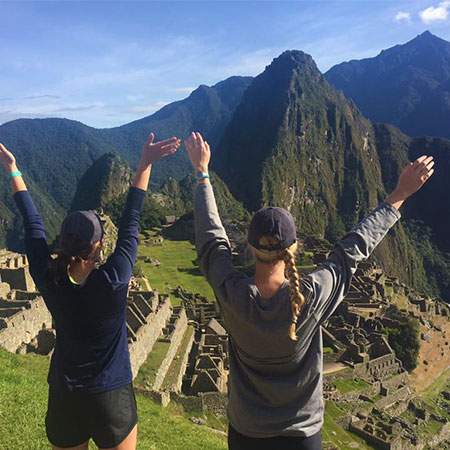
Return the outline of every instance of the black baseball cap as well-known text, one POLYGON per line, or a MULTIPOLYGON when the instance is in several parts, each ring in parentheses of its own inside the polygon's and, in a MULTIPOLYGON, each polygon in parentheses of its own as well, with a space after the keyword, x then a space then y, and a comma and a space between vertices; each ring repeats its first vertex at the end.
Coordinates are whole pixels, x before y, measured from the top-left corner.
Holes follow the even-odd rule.
POLYGON ((92 245, 102 239, 104 233, 102 224, 99 216, 89 211, 75 211, 67 216, 64 220, 61 227, 61 239, 63 240, 70 235, 78 237, 83 242, 87 245, 92 245))
POLYGON ((251 221, 248 233, 248 242, 256 249, 273 251, 286 249, 295 243, 297 238, 295 223, 291 214, 285 209, 278 207, 267 207, 257 211, 254 215, 251 221), (277 239, 278 243, 274 245, 262 245, 258 242, 262 236, 271 236, 277 239))

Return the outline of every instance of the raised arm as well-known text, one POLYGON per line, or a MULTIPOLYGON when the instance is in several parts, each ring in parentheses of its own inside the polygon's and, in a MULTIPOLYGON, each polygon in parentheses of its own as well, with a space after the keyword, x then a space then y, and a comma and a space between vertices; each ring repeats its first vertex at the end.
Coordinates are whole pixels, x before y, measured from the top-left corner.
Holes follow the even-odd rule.
POLYGON ((130 188, 120 223, 119 227, 118 238, 114 252, 112 254, 101 268, 104 272, 112 285, 113 289, 128 284, 132 274, 137 254, 138 244, 139 220, 142 206, 148 186, 153 163, 164 157, 173 154, 178 148, 180 144, 180 140, 175 137, 160 142, 154 143, 154 135, 152 132, 143 148, 137 171, 130 188))
POLYGON ((30 272, 35 283, 39 290, 43 289, 45 285, 45 276, 50 263, 51 259, 46 240, 46 236, 43 221, 36 208, 26 186, 21 173, 18 168, 15 157, 5 146, 0 143, 0 160, 6 172, 10 178, 10 184, 14 199, 23 219, 25 239, 25 246, 30 268, 30 272))
POLYGON ((310 274, 304 281, 305 285, 313 292, 310 298, 311 308, 320 323, 329 318, 344 297, 350 285, 352 275, 355 273, 358 263, 368 258, 375 248, 401 216, 398 210, 406 199, 412 195, 430 178, 434 171, 433 167, 434 163, 432 157, 422 156, 403 170, 396 188, 391 195, 347 234, 342 240, 337 243, 326 262, 310 274))
POLYGON ((225 282, 238 273, 232 262, 230 244, 219 215, 212 186, 209 179, 208 168, 211 154, 209 145, 199 133, 192 133, 185 143, 187 150, 198 180, 194 200, 194 209, 196 244, 199 265, 202 272, 215 291, 219 290, 225 282))

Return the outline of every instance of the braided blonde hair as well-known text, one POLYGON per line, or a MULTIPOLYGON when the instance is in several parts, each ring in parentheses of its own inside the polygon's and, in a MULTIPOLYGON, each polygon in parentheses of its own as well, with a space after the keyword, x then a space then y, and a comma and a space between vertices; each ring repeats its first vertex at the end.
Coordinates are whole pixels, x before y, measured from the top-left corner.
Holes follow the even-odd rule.
MULTIPOLYGON (((285 265, 285 273, 290 283, 290 290, 292 314, 292 322, 289 333, 292 340, 296 341, 298 338, 296 334, 296 327, 297 319, 301 309, 305 302, 305 299, 300 290, 300 278, 296 266, 295 253, 297 249, 297 242, 287 248, 282 250, 267 250, 257 249, 249 244, 249 246, 254 256, 259 262, 267 264, 274 263, 280 261, 284 261, 285 265)), ((258 242, 262 245, 276 245, 279 241, 272 236, 262 236, 258 242)))

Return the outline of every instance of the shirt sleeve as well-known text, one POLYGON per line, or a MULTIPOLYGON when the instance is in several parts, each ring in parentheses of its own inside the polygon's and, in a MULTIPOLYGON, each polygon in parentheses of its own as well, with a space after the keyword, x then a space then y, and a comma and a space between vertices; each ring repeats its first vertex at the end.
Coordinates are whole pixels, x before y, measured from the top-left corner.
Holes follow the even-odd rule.
POLYGON ((24 232, 25 238, 25 249, 29 264, 30 273, 35 283, 39 290, 43 289, 45 285, 51 260, 50 254, 46 240, 46 236, 43 221, 36 208, 28 190, 16 192, 13 197, 23 219, 24 232))
POLYGON ((123 213, 120 222, 116 246, 114 251, 107 260, 100 268, 104 273, 113 290, 121 287, 125 284, 128 284, 132 274, 137 255, 138 246, 139 220, 142 207, 146 192, 140 188, 131 187, 129 191, 123 213))
POLYGON ((213 189, 210 183, 199 183, 195 191, 194 206, 196 247, 200 269, 216 293, 222 288, 227 281, 237 276, 241 276, 240 272, 236 269, 232 263, 231 247, 217 209, 213 189))
POLYGON ((303 280, 306 290, 310 292, 307 302, 311 312, 315 315, 320 324, 331 316, 346 294, 350 286, 352 276, 356 271, 358 263, 368 258, 375 248, 401 216, 398 210, 388 203, 383 202, 357 225, 341 240, 335 246, 326 262, 316 269, 303 280))

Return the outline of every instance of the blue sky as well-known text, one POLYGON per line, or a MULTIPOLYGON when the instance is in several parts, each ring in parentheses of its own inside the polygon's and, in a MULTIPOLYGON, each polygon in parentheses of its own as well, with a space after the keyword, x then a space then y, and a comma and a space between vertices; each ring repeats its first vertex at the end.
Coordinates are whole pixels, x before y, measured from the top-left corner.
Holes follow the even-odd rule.
POLYGON ((445 39, 450 40, 450 1, 382 1, 378 0, 248 1, 153 2, 149 1, 127 2, 16 1, 6 2, 0 0, 0 117, 0 124, 21 117, 62 117, 78 120, 93 127, 113 127, 147 116, 166 104, 186 97, 199 84, 212 85, 232 75, 258 75, 278 54, 287 49, 299 49, 311 54, 323 72, 335 64, 347 60, 375 56, 383 49, 406 42, 427 29, 445 39))

